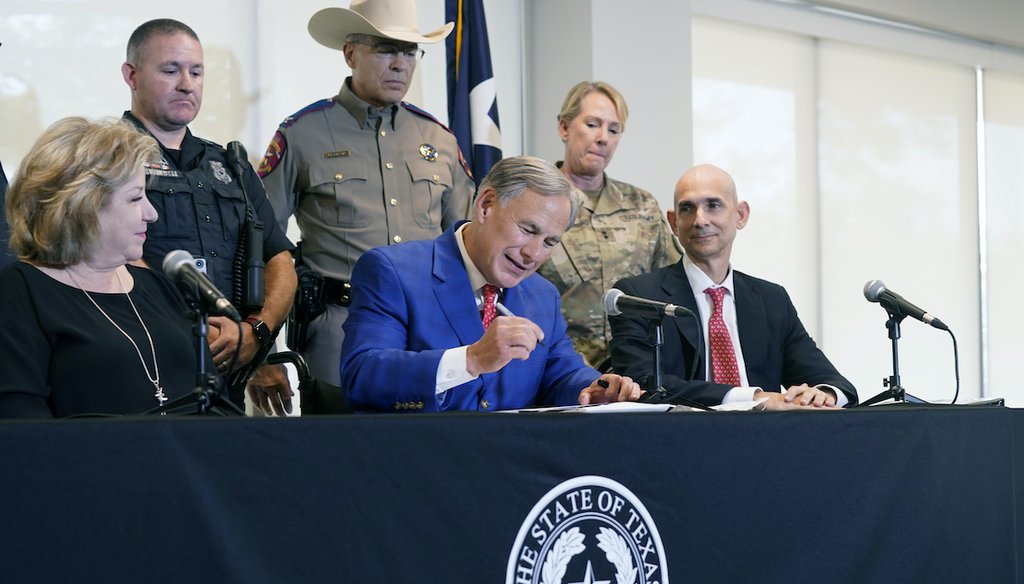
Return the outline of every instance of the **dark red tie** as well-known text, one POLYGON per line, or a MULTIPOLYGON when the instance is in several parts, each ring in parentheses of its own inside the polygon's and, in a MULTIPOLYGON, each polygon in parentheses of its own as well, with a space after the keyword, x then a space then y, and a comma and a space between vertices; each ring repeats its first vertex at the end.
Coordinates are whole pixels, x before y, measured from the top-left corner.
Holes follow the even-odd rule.
POLYGON ((495 285, 488 284, 483 285, 483 299, 484 301, 482 313, 482 323, 485 330, 491 325, 496 315, 496 301, 498 289, 495 285))
POLYGON ((723 304, 726 287, 712 288, 708 287, 704 292, 710 295, 713 303, 713 310, 709 320, 708 331, 713 377, 713 382, 729 385, 735 387, 740 386, 741 382, 735 353, 728 329, 723 318, 723 304))

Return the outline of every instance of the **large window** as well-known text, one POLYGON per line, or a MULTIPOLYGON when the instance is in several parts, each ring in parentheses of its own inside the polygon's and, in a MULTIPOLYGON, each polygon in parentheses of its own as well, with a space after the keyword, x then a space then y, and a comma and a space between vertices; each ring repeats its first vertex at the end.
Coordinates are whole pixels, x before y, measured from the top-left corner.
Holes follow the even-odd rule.
MULTIPOLYGON (((1015 405, 1024 405, 1024 392, 1014 384, 1012 365, 1020 346, 1015 333, 1024 317, 1009 318, 1022 278, 1017 253, 1024 238, 1019 211, 1024 173, 1014 158, 1024 147, 1024 78, 985 71, 986 142, 979 158, 977 122, 978 75, 972 66, 890 50, 699 17, 693 19, 694 159, 723 166, 735 176, 741 196, 752 203, 751 225, 737 237, 734 267, 786 285, 809 331, 865 399, 882 390, 882 380, 893 373, 885 310, 863 298, 864 283, 875 278, 943 320, 958 335, 963 399, 982 397, 982 356, 987 356, 985 397, 1004 396, 1015 405), (978 159, 985 161, 987 171, 979 182, 978 159), (988 208, 979 218, 979 201, 988 208)), ((952 342, 947 334, 908 318, 901 327, 900 369, 903 385, 909 392, 932 402, 952 399, 954 387, 952 342)))
POLYGON ((1024 76, 995 72, 985 74, 984 87, 986 184, 987 256, 986 268, 987 316, 987 382, 996 393, 1016 390, 1015 405, 1024 405, 1024 393, 1017 378, 1017 366, 1024 348, 1024 310, 1020 309, 1021 292, 1024 288, 1024 273, 1022 255, 1024 248, 1024 166, 1021 162, 1024 142, 1024 76))

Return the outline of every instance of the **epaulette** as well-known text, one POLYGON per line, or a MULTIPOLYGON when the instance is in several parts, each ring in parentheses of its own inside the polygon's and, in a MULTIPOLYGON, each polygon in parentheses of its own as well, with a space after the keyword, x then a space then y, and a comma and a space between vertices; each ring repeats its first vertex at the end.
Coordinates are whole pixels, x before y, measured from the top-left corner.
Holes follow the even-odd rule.
POLYGON ((403 101, 400 105, 412 113, 432 121, 440 126, 450 133, 451 133, 450 128, 441 122, 431 114, 412 104, 403 101))
POLYGON ((210 140, 192 135, 200 141, 217 149, 224 150, 224 148, 222 145, 210 140))
POLYGON ((305 107, 284 119, 280 125, 280 127, 284 128, 288 127, 302 117, 312 112, 321 110, 332 106, 335 102, 333 98, 326 98, 313 103, 305 107))

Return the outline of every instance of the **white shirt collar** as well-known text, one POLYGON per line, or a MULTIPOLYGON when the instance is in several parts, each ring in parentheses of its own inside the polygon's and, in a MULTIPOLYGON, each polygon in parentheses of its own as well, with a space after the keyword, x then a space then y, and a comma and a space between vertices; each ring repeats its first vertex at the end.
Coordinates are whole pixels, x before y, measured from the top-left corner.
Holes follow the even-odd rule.
POLYGON ((487 282, 482 274, 472 261, 465 246, 464 237, 465 228, 471 224, 468 222, 458 227, 455 233, 456 240, 463 262, 467 272, 472 289, 478 293, 487 282))
POLYGON ((687 278, 690 283, 694 296, 704 295, 704 291, 708 288, 723 287, 727 289, 729 295, 735 297, 733 281, 733 271, 730 266, 728 273, 725 279, 721 284, 717 284, 699 267, 685 254, 682 259, 683 265, 687 278))

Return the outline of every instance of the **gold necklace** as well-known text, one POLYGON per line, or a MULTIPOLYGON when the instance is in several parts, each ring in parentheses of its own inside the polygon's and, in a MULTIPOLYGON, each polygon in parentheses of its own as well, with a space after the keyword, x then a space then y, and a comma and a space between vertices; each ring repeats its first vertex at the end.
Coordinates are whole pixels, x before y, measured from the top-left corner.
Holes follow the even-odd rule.
POLYGON ((147 337, 153 358, 153 374, 150 374, 150 370, 143 356, 139 347, 129 334, 112 319, 98 304, 89 293, 75 278, 69 267, 64 268, 73 283, 80 289, 103 316, 123 335, 127 338, 135 349, 149 381, 153 384, 155 391, 154 396, 161 407, 168 399, 160 383, 160 377, 158 363, 154 345, 148 328, 145 324, 124 285, 119 272, 115 272, 119 285, 127 298, 147 337))

